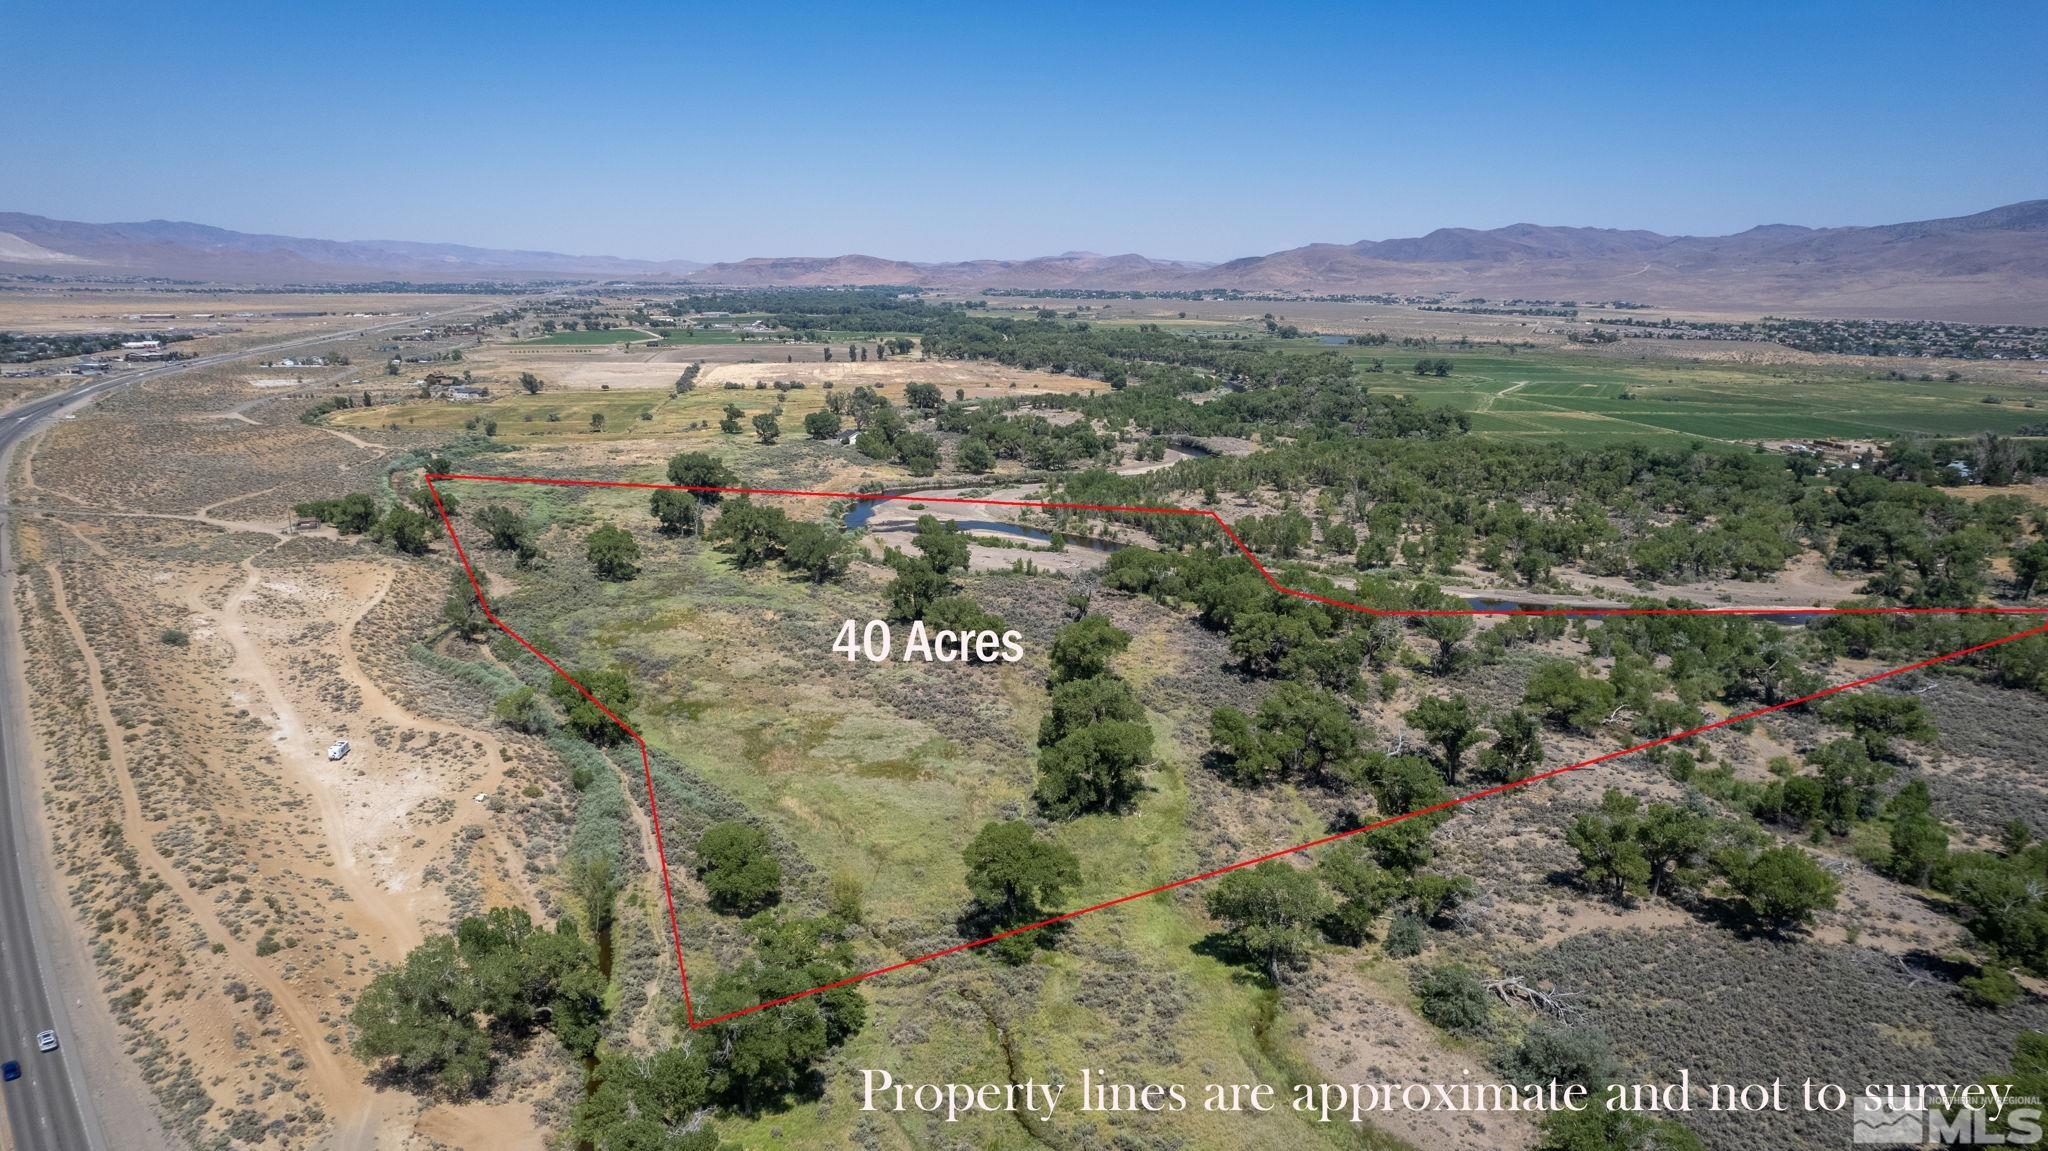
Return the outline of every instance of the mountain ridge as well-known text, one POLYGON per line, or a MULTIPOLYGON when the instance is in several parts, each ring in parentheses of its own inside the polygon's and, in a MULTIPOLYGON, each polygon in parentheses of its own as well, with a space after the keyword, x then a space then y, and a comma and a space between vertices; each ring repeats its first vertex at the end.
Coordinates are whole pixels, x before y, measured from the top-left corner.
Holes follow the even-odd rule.
POLYGON ((1491 229, 1444 227, 1419 236, 1337 243, 1318 242, 1214 264, 1079 251, 1033 258, 915 262, 865 254, 759 257, 708 264, 411 241, 338 241, 242 232, 179 220, 94 224, 0 211, 0 273, 169 278, 255 284, 396 281, 628 280, 742 287, 888 285, 968 289, 1197 291, 1210 289, 1299 294, 1424 294, 1440 292, 1541 298, 1632 299, 1679 307, 1785 308, 1940 318, 1950 315, 2048 322, 2048 199, 2037 198, 1962 216, 1871 226, 1763 224, 1725 236, 1673 236, 1646 230, 1519 223, 1491 229))

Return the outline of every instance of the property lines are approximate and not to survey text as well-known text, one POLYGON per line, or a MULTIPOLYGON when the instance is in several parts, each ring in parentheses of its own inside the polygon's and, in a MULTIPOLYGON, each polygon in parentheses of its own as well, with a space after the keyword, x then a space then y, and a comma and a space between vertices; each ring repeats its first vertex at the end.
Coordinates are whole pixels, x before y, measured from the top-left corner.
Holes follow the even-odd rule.
POLYGON ((842 492, 430 472, 424 479, 457 557, 489 622, 552 670, 628 736, 638 748, 687 1024, 697 1029, 891 973, 1280 858, 1531 785, 2032 636, 2048 634, 2048 623, 1715 721, 1348 829, 901 961, 701 1020, 695 1015, 656 798, 649 747, 643 737, 556 662, 496 615, 435 484, 440 480, 567 487, 668 490, 731 495, 820 498, 869 502, 914 498, 922 503, 1122 514, 1191 516, 1211 520, 1275 592, 1366 615, 1401 618, 1437 616, 1546 616, 1711 615, 1811 617, 1833 615, 2048 615, 2048 607, 1981 607, 1959 608, 1863 607, 1629 608, 1571 607, 1537 608, 1516 607, 1408 610, 1378 609, 1282 585, 1218 514, 1211 510, 865 492, 842 492))

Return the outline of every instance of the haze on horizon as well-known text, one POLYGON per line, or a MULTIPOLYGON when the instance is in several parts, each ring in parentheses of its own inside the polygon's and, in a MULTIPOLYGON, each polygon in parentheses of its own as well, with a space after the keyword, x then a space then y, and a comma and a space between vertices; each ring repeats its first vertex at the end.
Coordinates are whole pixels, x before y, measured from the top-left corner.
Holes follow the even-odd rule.
POLYGON ((573 15, 532 3, 306 10, 221 4, 174 12, 129 2, 65 7, 38 0, 17 7, 1 208, 93 221, 165 218, 318 238, 420 240, 660 259, 861 253, 921 261, 1045 255, 1075 249, 1218 261, 1319 241, 1348 242, 1527 221, 1719 235, 1765 223, 1876 224, 1963 214, 2048 194, 2047 16, 2027 3, 1974 6, 1967 21, 1915 4, 1739 6, 1607 17, 1506 6, 1449 17, 1426 6, 1297 5, 1259 12, 1208 4, 1157 11, 919 8, 617 6, 573 15))

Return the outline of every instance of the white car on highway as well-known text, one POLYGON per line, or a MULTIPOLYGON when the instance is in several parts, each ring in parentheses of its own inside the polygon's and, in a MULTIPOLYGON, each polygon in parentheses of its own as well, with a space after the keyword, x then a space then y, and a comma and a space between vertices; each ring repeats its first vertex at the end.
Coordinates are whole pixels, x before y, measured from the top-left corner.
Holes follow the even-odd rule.
POLYGON ((54 1030, 43 1030, 36 1037, 37 1048, 40 1052, 47 1053, 57 1050, 59 1045, 57 1036, 54 1030))
POLYGON ((338 740, 327 748, 327 758, 331 761, 336 761, 345 758, 351 750, 352 744, 347 740, 338 740))

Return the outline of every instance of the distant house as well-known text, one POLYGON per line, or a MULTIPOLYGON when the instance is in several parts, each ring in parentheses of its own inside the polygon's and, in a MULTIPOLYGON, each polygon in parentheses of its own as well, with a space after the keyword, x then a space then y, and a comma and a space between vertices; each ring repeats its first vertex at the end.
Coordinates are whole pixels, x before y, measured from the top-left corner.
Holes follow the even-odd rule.
POLYGON ((124 341, 121 345, 125 350, 153 350, 162 347, 162 341, 155 339, 141 339, 143 340, 124 341))
POLYGON ((466 382, 462 377, 442 372, 431 372, 417 382, 430 398, 443 399, 458 402, 472 402, 489 399, 489 387, 466 382))

